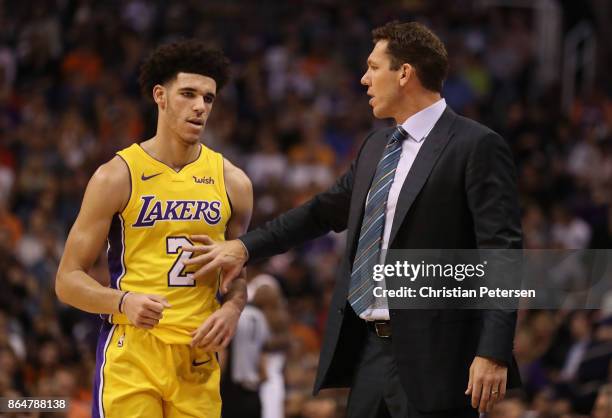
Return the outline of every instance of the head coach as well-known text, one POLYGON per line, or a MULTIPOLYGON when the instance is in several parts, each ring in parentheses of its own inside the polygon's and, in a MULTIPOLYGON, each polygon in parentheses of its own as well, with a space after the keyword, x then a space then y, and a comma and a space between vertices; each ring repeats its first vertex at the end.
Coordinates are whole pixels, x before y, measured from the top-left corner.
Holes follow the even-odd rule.
POLYGON ((373 31, 374 47, 367 61, 367 70, 362 78, 375 118, 393 118, 397 126, 372 132, 364 141, 349 170, 328 190, 236 240, 215 243, 206 236, 192 237, 199 244, 185 249, 197 253, 187 264, 201 265, 196 278, 220 266, 224 273, 224 285, 236 275, 247 261, 278 254, 330 231, 347 231, 346 253, 339 270, 329 313, 314 391, 329 387, 350 387, 348 417, 476 417, 504 397, 506 389, 521 385, 512 351, 516 314, 512 311, 486 310, 410 310, 388 309, 371 295, 374 283, 366 272, 381 260, 381 249, 419 249, 522 248, 522 238, 515 170, 510 149, 499 135, 479 123, 458 115, 449 108, 440 94, 448 67, 447 51, 438 37, 421 24, 391 22, 373 31))

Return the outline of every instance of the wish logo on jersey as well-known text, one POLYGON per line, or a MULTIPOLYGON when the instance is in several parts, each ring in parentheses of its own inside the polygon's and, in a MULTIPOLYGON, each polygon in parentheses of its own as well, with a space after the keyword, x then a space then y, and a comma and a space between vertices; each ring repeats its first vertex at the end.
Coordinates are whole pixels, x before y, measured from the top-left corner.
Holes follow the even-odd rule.
POLYGON ((201 200, 197 201, 191 200, 159 200, 154 196, 141 196, 142 204, 137 220, 132 226, 135 227, 149 227, 154 226, 155 222, 162 221, 194 221, 203 219, 207 223, 211 225, 217 224, 221 218, 221 202, 217 200, 211 201, 201 200))

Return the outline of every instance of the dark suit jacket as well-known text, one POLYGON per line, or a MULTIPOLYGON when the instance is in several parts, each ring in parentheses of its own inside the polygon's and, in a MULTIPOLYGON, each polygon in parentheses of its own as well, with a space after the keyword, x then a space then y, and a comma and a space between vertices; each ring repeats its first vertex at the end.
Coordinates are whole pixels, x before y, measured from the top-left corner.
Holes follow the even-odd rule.
MULTIPOLYGON (((402 187, 395 213, 389 244, 390 249, 427 249, 522 248, 522 239, 515 169, 510 149, 499 135, 482 125, 455 114, 448 106, 422 146, 402 187)), ((337 232, 348 229, 346 254, 340 267, 330 308, 314 391, 324 388, 350 386, 365 333, 364 321, 357 317, 347 301, 350 275, 363 215, 365 200, 377 165, 392 128, 374 132, 367 137, 350 169, 328 190, 242 237, 252 260, 277 254, 332 230, 337 232)), ((392 343, 402 383, 410 399, 420 411, 431 411, 458 408, 469 405, 469 397, 465 395, 470 365, 476 355, 485 356, 505 362, 509 367, 508 388, 520 386, 520 379, 512 353, 516 313, 507 311, 445 310, 390 310, 393 334, 392 343)))

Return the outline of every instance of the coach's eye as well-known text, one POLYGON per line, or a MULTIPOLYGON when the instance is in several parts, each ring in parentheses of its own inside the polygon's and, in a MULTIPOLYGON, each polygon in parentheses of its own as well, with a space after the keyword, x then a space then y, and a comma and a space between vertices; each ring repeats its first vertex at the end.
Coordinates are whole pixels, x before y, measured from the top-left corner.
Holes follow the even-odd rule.
POLYGON ((185 97, 190 98, 194 97, 194 94, 190 92, 184 92, 181 94, 185 97))
POLYGON ((205 103, 213 103, 214 99, 214 97, 209 96, 205 96, 204 99, 205 103))

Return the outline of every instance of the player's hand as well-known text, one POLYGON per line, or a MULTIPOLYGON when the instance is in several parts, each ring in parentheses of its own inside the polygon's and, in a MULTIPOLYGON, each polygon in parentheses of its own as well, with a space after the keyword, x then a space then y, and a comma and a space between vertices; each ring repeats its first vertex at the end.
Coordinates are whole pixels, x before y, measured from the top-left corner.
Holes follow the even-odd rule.
POLYGON ((504 399, 506 393, 507 373, 507 367, 500 362, 484 357, 476 356, 472 363, 469 372, 469 380, 467 389, 465 394, 472 396, 471 404, 473 408, 478 408, 480 413, 490 412, 495 403, 504 399))
POLYGON ((206 319, 196 330, 191 333, 192 338, 191 347, 197 346, 208 352, 218 352, 226 348, 235 333, 241 311, 230 303, 226 303, 206 319))
POLYGON ((157 295, 145 294, 130 292, 124 297, 123 304, 123 312, 127 317, 131 324, 140 328, 150 329, 157 325, 163 316, 163 310, 171 307, 166 299, 157 295))
POLYGON ((239 240, 219 241, 215 241, 205 235, 195 235, 190 237, 191 240, 202 245, 187 245, 183 246, 183 250, 198 254, 183 262, 187 266, 194 265, 201 266, 193 275, 193 279, 199 279, 221 267, 222 270, 222 277, 220 286, 222 293, 227 293, 230 284, 234 279, 238 277, 244 265, 248 259, 248 255, 244 246, 239 240))

